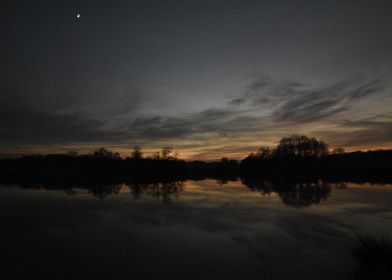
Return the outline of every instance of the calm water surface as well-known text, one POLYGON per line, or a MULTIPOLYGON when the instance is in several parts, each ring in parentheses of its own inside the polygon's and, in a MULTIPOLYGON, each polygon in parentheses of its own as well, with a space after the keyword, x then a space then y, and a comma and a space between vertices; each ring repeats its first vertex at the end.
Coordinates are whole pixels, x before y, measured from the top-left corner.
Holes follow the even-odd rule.
POLYGON ((70 188, 42 187, 0 186, 0 206, 1 236, 0 249, 2 255, 1 272, 4 279, 58 279, 141 279, 162 277, 176 279, 348 279, 356 264, 347 253, 347 248, 356 233, 387 234, 392 233, 392 186, 348 183, 330 184, 323 183, 299 185, 281 190, 278 186, 265 182, 260 183, 246 182, 247 186, 239 181, 226 183, 207 180, 130 186, 125 184, 86 189, 82 186, 70 188))

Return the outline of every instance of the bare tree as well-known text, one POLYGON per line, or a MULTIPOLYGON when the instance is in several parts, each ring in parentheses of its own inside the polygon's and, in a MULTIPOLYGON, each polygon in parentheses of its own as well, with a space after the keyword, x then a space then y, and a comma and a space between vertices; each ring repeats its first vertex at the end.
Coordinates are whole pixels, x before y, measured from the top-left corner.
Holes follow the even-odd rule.
POLYGON ((94 151, 93 155, 98 158, 113 159, 121 159, 120 155, 119 153, 110 151, 103 147, 100 148, 94 151))
POLYGON ((137 159, 137 160, 142 158, 142 154, 141 147, 139 145, 135 145, 131 154, 131 158, 136 159, 137 159))
POLYGON ((221 163, 228 163, 229 162, 229 158, 227 157, 222 157, 221 159, 221 163))
POLYGON ((345 152, 344 148, 340 147, 338 147, 332 150, 332 154, 339 155, 343 155, 345 152))
POLYGON ((173 147, 166 147, 162 148, 162 159, 171 159, 173 154, 173 147))

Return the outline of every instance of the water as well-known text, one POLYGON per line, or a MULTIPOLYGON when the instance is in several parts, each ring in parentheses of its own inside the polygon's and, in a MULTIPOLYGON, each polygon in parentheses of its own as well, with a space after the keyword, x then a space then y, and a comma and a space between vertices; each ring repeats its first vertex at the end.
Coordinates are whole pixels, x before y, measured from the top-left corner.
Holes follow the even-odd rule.
POLYGON ((64 187, 31 185, 27 186, 9 185, 0 187, 0 251, 2 255, 1 272, 4 279, 23 279, 41 277, 37 279, 142 279, 162 277, 176 279, 316 279, 349 279, 356 264, 347 251, 356 233, 387 234, 392 233, 392 186, 375 184, 333 183, 314 182, 305 184, 279 185, 269 182, 238 181, 225 183, 212 180, 135 185, 83 186, 64 187))

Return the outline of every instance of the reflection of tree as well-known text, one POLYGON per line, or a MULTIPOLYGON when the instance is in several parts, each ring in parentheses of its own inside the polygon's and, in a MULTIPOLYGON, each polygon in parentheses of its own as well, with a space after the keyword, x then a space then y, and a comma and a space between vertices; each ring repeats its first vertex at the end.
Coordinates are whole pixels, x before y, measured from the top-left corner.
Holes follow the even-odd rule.
POLYGON ((219 185, 225 185, 229 183, 229 179, 224 178, 222 179, 216 180, 216 183, 219 185))
POLYGON ((105 198, 106 196, 114 194, 118 194, 120 192, 122 185, 120 184, 117 184, 113 185, 97 185, 90 187, 89 188, 90 192, 95 196, 101 199, 105 198))
POLYGON ((144 189, 148 187, 149 184, 134 183, 134 184, 129 185, 130 192, 131 192, 135 200, 141 198, 144 192, 144 189))
POLYGON ((118 183, 116 184, 107 182, 97 183, 96 182, 92 183, 64 184, 59 183, 55 184, 49 184, 27 183, 19 185, 23 188, 27 188, 51 190, 62 190, 69 195, 74 195, 78 193, 76 189, 84 189, 89 193, 100 199, 103 199, 111 195, 118 194, 124 184, 128 186, 135 199, 138 199, 144 196, 153 197, 163 201, 168 202, 179 197, 179 193, 184 190, 184 182, 180 180, 172 180, 168 181, 164 181, 144 182, 140 183, 137 181, 128 181, 127 183, 118 183))
POLYGON ((78 193, 71 187, 66 187, 65 186, 64 191, 67 195, 75 195, 78 193))
POLYGON ((170 181, 168 182, 158 182, 147 184, 140 184, 136 183, 129 186, 132 193, 135 199, 139 199, 144 195, 156 198, 165 202, 168 202, 178 198, 179 192, 182 192, 184 188, 184 183, 181 181, 170 181))
POLYGON ((335 189, 342 190, 343 190, 347 189, 348 185, 347 187, 347 183, 341 182, 336 183, 332 184, 334 185, 335 189))
POLYGON ((296 207, 307 207, 313 204, 317 204, 321 201, 327 199, 331 191, 331 185, 320 180, 284 180, 253 178, 242 178, 242 182, 253 191, 259 192, 263 195, 269 194, 276 191, 284 204, 296 207))
POLYGON ((241 178, 242 183, 252 190, 254 192, 260 192, 263 196, 269 194, 274 191, 272 181, 270 181, 263 179, 245 178, 241 178))
POLYGON ((313 204, 318 204, 321 200, 326 200, 332 190, 330 184, 324 183, 320 181, 316 181, 314 182, 304 182, 292 183, 285 186, 284 187, 283 191, 278 192, 281 199, 284 204, 289 205, 296 207, 307 207, 313 204))

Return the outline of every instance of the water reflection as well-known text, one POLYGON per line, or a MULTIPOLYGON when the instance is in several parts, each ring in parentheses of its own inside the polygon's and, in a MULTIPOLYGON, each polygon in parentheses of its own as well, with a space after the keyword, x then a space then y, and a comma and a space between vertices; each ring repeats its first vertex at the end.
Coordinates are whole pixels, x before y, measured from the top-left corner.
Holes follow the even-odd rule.
MULTIPOLYGON (((151 197, 160 200, 164 202, 169 202, 179 197, 179 193, 183 191, 184 187, 184 183, 181 181, 170 181, 166 182, 143 183, 125 184, 103 185, 98 185, 90 186, 87 188, 90 193, 99 198, 102 199, 106 198, 107 196, 119 194, 122 189, 128 187, 134 199, 139 199, 145 197, 151 197)), ((70 195, 78 193, 72 188, 68 188, 63 190, 70 195)))
MULTIPOLYGON (((343 190, 347 188, 347 183, 343 182, 339 182, 331 183, 321 179, 314 179, 310 180, 287 178, 283 179, 254 177, 243 177, 234 182, 239 185, 246 186, 251 192, 258 192, 264 197, 274 193, 278 194, 283 204, 297 208, 308 207, 326 200, 331 194, 331 189, 343 190)), ((62 190, 69 195, 76 195, 79 190, 87 190, 87 192, 100 199, 103 199, 109 196, 118 194, 126 189, 128 189, 134 199, 153 198, 165 202, 169 202, 180 199, 180 194, 185 191, 185 180, 168 180, 166 181, 155 181, 151 182, 145 181, 140 181, 111 184, 109 183, 96 183, 98 182, 79 184, 67 184, 55 185, 44 183, 22 183, 18 185, 23 188, 27 188, 53 190, 62 190)), ((218 179, 216 184, 223 186, 233 181, 223 179, 218 179)))
POLYGON ((108 196, 110 195, 117 194, 119 193, 122 187, 122 184, 117 184, 113 185, 96 185, 88 190, 95 196, 101 199, 103 199, 108 196))
POLYGON ((347 252, 347 244, 356 233, 370 230, 381 233, 390 232, 391 206, 392 192, 390 186, 374 186, 330 181, 323 179, 251 178, 247 177, 237 181, 215 180, 186 181, 178 180, 75 183, 76 184, 30 183, 20 184, 16 187, 0 188, 0 218, 2 225, 0 240, 13 242, 0 242, 0 250, 8 257, 2 268, 16 274, 15 279, 27 279, 32 275, 42 279, 131 279, 141 272, 144 279, 156 279, 160 277, 175 279, 194 279, 213 278, 234 279, 251 279, 261 271, 265 279, 347 279, 355 267, 355 262, 347 252), (52 277, 61 270, 62 277, 52 277))
POLYGON ((184 189, 184 182, 180 181, 170 181, 168 182, 158 182, 147 184, 140 184, 136 183, 128 186, 130 190, 133 195, 134 199, 139 199, 143 196, 147 196, 152 197, 165 202, 169 202, 174 199, 178 199, 179 195, 184 189))
POLYGON ((61 184, 55 185, 43 183, 22 183, 18 184, 19 187, 27 189, 46 190, 62 190, 69 195, 77 195, 82 190, 86 190, 87 192, 100 199, 104 199, 109 196, 118 194, 128 188, 134 199, 138 199, 150 197, 160 200, 164 202, 169 202, 179 198, 179 194, 184 191, 184 181, 177 180, 175 181, 143 182, 138 182, 130 183, 130 182, 114 184, 92 182, 94 183, 76 184, 61 184))
POLYGON ((335 184, 325 182, 319 179, 311 181, 283 180, 266 180, 266 179, 247 177, 249 178, 242 178, 241 182, 254 192, 260 192, 262 196, 264 196, 274 192, 278 194, 284 204, 296 207, 307 207, 313 204, 318 204, 322 201, 326 200, 330 194, 332 188, 343 189, 347 188, 347 183, 340 182, 335 184))

